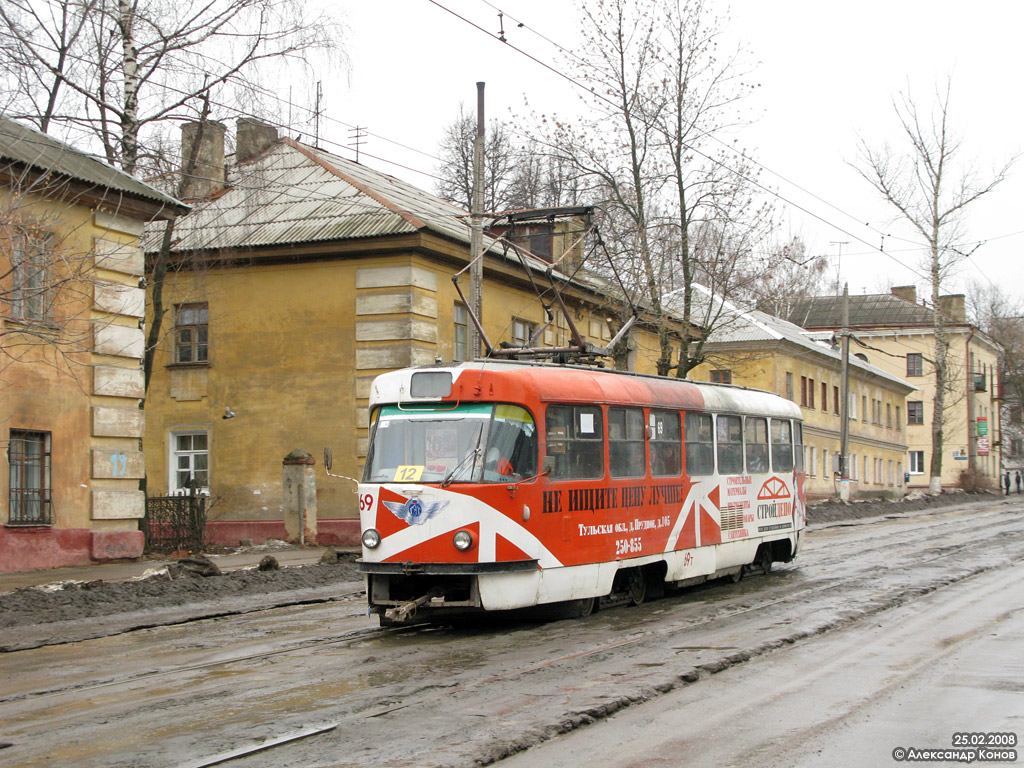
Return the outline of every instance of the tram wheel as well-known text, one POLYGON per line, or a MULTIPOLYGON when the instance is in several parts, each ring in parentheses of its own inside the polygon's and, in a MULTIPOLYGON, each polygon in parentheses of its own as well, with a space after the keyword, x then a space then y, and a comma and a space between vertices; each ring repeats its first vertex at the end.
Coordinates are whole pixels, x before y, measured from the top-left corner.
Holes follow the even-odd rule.
POLYGON ((627 592, 630 604, 635 606, 645 602, 647 588, 645 576, 641 568, 632 568, 626 573, 627 583, 627 592))
POLYGON ((571 600, 558 604, 556 611, 557 618, 566 619, 580 619, 588 617, 594 612, 596 605, 596 598, 584 598, 571 600))
POLYGON ((739 583, 743 579, 744 573, 744 567, 740 567, 737 571, 733 573, 728 577, 732 583, 739 583))
POLYGON ((770 548, 766 546, 763 546, 755 563, 756 567, 766 576, 770 573, 772 566, 772 556, 770 548))

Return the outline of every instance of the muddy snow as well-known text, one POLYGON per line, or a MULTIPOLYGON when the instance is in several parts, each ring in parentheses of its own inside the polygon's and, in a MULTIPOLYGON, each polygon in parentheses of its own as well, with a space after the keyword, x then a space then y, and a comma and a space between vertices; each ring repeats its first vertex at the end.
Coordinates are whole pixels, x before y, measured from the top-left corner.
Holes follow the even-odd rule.
MULTIPOLYGON (((207 575, 201 563, 191 569, 187 563, 149 572, 144 578, 118 582, 93 581, 26 588, 0 594, 0 651, 97 637, 140 628, 305 602, 327 601, 362 588, 362 578, 355 566, 355 556, 342 553, 336 563, 263 570, 249 569, 207 575)), ((815 504, 808 509, 808 524, 830 524, 980 501, 994 501, 995 494, 947 493, 937 497, 921 495, 896 502, 887 501, 815 504)))

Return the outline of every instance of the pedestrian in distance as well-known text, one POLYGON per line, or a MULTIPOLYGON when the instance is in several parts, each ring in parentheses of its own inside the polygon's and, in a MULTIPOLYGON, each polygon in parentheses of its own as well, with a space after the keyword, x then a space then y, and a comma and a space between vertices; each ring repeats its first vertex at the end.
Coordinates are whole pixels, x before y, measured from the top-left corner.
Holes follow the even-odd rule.
POLYGON ((1020 470, 1015 471, 1015 478, 1016 490, 1017 494, 1021 494, 1022 479, 1020 470))
POLYGON ((1005 495, 1009 494, 1011 486, 1011 482, 1010 473, 1007 471, 1004 476, 1004 481, 1005 495))

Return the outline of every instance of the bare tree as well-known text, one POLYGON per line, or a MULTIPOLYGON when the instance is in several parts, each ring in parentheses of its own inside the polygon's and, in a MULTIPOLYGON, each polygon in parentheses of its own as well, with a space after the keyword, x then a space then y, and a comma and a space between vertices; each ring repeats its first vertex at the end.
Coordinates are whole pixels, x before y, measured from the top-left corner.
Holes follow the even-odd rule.
POLYGON ((71 217, 65 215, 69 207, 67 184, 24 172, 13 178, 0 203, 0 309, 10 321, 0 325, 0 370, 13 362, 41 362, 67 372, 89 361, 81 356, 91 350, 92 326, 86 317, 94 281, 94 261, 92 252, 81 244, 82 238, 76 238, 71 217), (40 204, 40 200, 54 200, 55 204, 40 204))
POLYGON ((281 67, 314 51, 334 48, 339 27, 323 17, 309 15, 301 0, 182 0, 172 4, 157 0, 8 0, 0 5, 0 34, 5 42, 0 56, 6 75, 0 82, 8 115, 29 120, 46 132, 60 126, 81 142, 81 134, 97 139, 108 161, 131 173, 147 159, 147 142, 161 124, 195 116, 203 95, 223 92, 226 100, 239 101, 238 90, 248 90, 247 105, 263 93, 255 78, 262 62, 273 59, 281 67))
POLYGON ((771 225, 771 210, 755 199, 756 175, 748 157, 721 144, 717 136, 739 123, 735 107, 751 87, 743 83, 739 54, 721 55, 716 46, 724 23, 710 14, 702 0, 660 0, 650 5, 611 0, 580 7, 583 41, 574 62, 579 77, 589 88, 593 118, 569 121, 544 116, 537 138, 548 153, 564 162, 585 182, 584 193, 604 210, 604 231, 611 258, 624 267, 626 289, 652 316, 659 340, 656 355, 658 373, 683 377, 703 360, 703 340, 716 318, 708 302, 693 302, 691 284, 701 279, 717 292, 728 292, 741 272, 737 267, 754 252, 752 246, 771 225), (663 293, 677 288, 671 310, 663 305, 663 293))
POLYGON ((764 259, 756 259, 744 267, 747 273, 742 282, 742 290, 735 292, 741 297, 745 298, 758 309, 772 315, 785 318, 789 316, 794 300, 823 294, 829 290, 828 257, 824 255, 813 256, 808 255, 806 243, 800 236, 794 236, 787 241, 771 246, 764 259))
MULTIPOLYGON (((1000 286, 992 284, 984 285, 974 282, 967 287, 967 307, 970 321, 987 334, 1003 348, 1000 363, 1002 392, 1007 402, 1019 411, 1024 404, 1024 306, 1021 301, 1010 296, 1000 286)), ((1013 425, 1019 430, 1021 425, 1013 425)))
POLYGON ((961 158, 962 139, 955 135, 950 124, 951 81, 947 80, 945 88, 936 92, 934 106, 929 110, 920 108, 908 93, 899 93, 892 103, 901 127, 905 148, 900 152, 886 145, 876 149, 861 139, 858 162, 853 166, 896 213, 897 219, 906 223, 923 241, 926 251, 925 263, 930 287, 935 345, 934 361, 935 379, 930 476, 930 492, 940 494, 944 441, 943 418, 949 386, 948 341, 939 300, 945 281, 965 256, 955 246, 962 240, 965 210, 1004 180, 1015 158, 987 176, 982 176, 972 165, 961 158))
MULTIPOLYGON (((460 104, 458 116, 446 126, 439 149, 441 164, 436 170, 440 178, 436 185, 436 192, 441 198, 470 210, 472 203, 474 142, 477 130, 477 119, 460 104)), ((484 156, 484 209, 493 212, 510 208, 510 196, 517 166, 518 153, 508 126, 500 120, 492 120, 486 125, 484 156)))

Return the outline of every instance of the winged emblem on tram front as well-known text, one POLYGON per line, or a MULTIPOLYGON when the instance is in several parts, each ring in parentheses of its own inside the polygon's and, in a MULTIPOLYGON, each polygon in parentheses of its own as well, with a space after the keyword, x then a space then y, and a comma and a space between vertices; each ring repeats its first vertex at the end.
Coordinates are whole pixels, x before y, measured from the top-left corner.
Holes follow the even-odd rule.
POLYGON ((381 502, 399 518, 411 525, 422 525, 440 513, 450 503, 446 501, 422 503, 419 499, 413 498, 403 503, 385 501, 381 502))

